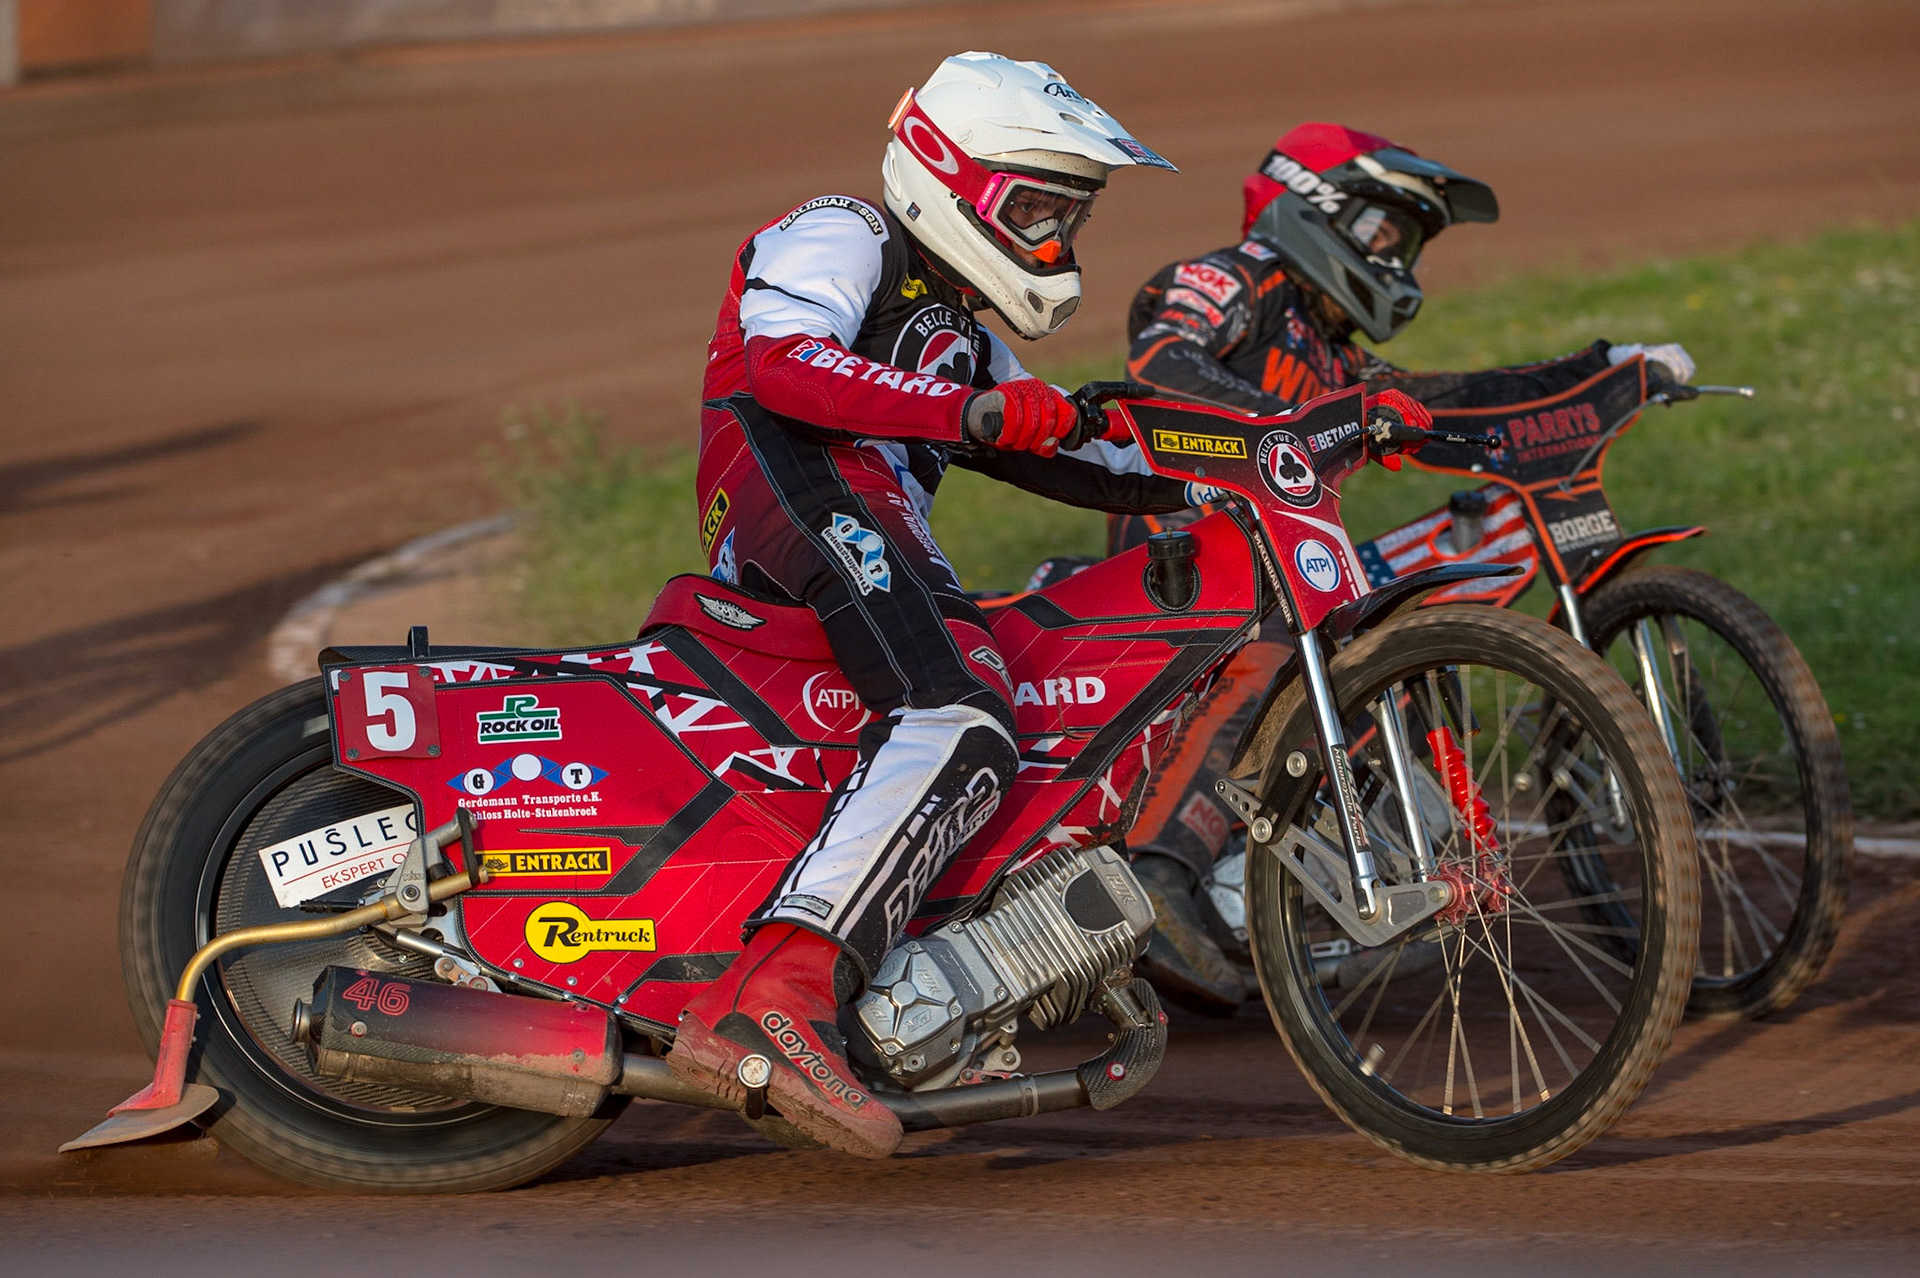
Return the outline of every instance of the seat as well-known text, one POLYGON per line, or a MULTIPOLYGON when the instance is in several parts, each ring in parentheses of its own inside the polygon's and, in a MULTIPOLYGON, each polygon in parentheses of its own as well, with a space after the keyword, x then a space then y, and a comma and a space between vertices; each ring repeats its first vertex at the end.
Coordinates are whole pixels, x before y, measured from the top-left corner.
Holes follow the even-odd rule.
POLYGON ((803 661, 832 662, 833 653, 816 615, 809 607, 731 586, 705 575, 683 574, 670 579, 657 596, 638 634, 641 638, 664 626, 678 626, 720 643, 768 655, 803 661))

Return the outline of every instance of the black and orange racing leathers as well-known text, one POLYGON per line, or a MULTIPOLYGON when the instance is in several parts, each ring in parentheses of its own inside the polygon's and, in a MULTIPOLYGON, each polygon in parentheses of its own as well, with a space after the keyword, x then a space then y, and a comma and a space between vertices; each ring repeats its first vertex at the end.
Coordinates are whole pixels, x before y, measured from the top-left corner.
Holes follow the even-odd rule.
MULTIPOLYGON (((1258 239, 1168 265, 1152 277, 1135 296, 1129 319, 1129 378, 1183 395, 1264 415, 1285 412, 1314 397, 1364 382, 1371 393, 1395 388, 1434 408, 1483 406, 1539 398, 1565 389, 1608 367, 1606 341, 1556 360, 1477 372, 1409 373, 1353 343, 1350 330, 1330 333, 1309 292, 1288 276, 1282 254, 1258 239)), ((1235 819, 1214 790, 1244 724, 1289 651, 1289 643, 1277 632, 1244 648, 1176 738, 1152 778, 1129 842, 1135 852, 1150 850, 1177 858, 1204 877, 1230 837, 1235 819)), ((1167 515, 1114 515, 1109 518, 1109 554, 1133 546, 1155 531, 1183 526, 1203 512, 1191 509, 1167 515)))

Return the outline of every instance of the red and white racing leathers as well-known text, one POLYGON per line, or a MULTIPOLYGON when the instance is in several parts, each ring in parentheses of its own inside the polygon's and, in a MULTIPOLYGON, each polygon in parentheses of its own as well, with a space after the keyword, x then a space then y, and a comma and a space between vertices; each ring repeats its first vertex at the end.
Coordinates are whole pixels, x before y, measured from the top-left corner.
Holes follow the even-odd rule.
POLYGON ((1136 448, 1097 443, 1049 458, 968 446, 963 427, 965 403, 974 392, 1028 376, 1005 344, 976 322, 962 295, 936 272, 890 212, 852 197, 829 195, 805 202, 742 243, 709 350, 697 486, 702 540, 715 576, 741 587, 804 602, 818 614, 839 663, 876 720, 861 734, 857 767, 829 803, 826 820, 749 926, 780 919, 833 938, 871 975, 942 868, 993 812, 1018 763, 1005 667, 985 621, 933 539, 926 518, 946 467, 964 466, 1058 500, 1118 513, 1169 512, 1192 504, 1185 485, 1149 473, 1136 448))

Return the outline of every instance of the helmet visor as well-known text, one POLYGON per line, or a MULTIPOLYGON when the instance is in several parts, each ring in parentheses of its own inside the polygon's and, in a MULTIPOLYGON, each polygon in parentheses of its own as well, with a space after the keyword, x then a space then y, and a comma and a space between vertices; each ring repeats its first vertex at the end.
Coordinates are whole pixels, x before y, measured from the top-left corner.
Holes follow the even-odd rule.
POLYGON ((975 211, 1013 247, 1023 250, 1049 265, 1062 261, 1070 251, 1073 240, 1089 216, 1097 192, 1048 181, 1025 173, 995 172, 975 205, 975 211))
POLYGON ((1424 237, 1423 227, 1417 219, 1407 212, 1383 204, 1361 203, 1344 220, 1342 229, 1363 255, 1388 267, 1403 270, 1411 270, 1418 258, 1424 237))

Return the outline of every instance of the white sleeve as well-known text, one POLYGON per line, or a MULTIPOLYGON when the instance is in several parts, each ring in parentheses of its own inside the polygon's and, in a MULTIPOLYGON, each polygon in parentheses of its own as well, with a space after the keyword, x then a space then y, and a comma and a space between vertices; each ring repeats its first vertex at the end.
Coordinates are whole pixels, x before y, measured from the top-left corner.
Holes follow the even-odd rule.
POLYGON ((1130 440, 1122 444, 1104 440, 1095 440, 1071 451, 1062 451, 1057 455, 1097 466, 1115 475, 1151 475, 1155 474, 1141 450, 1130 440))
POLYGON ((989 349, 988 370, 994 384, 1026 378, 1032 376, 1022 365, 1009 346, 995 333, 982 327, 988 337, 989 349))
POLYGON ((865 203, 838 195, 810 200, 755 237, 739 308, 744 338, 804 335, 831 339, 843 346, 851 345, 861 327, 882 273, 882 247, 889 233, 878 213, 865 203))

